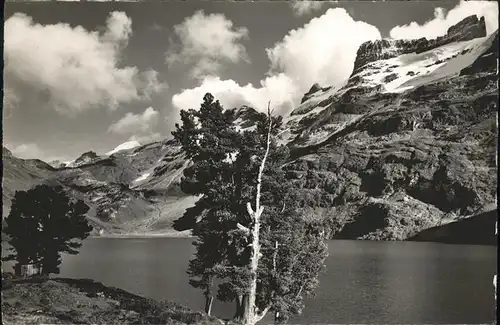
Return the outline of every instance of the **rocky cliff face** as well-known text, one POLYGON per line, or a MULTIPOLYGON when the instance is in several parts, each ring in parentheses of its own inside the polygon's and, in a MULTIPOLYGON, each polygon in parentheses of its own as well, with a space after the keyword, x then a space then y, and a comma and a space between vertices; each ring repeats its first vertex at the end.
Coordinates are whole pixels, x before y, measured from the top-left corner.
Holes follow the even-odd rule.
POLYGON ((95 152, 91 151, 90 151, 83 154, 74 161, 75 166, 76 165, 88 163, 97 158, 98 158, 98 156, 95 152))
POLYGON ((471 15, 457 24, 449 28, 446 35, 430 40, 423 38, 412 40, 391 40, 387 39, 367 42, 362 44, 358 50, 353 73, 357 73, 365 65, 372 62, 389 59, 403 54, 414 53, 422 53, 453 42, 468 41, 477 38, 486 36, 486 29, 484 17, 479 18, 475 15, 471 15))
POLYGON ((358 52, 357 67, 344 88, 331 90, 314 87, 288 119, 289 132, 285 136, 294 150, 297 159, 286 166, 290 178, 294 179, 303 194, 302 205, 306 215, 323 219, 335 238, 399 240, 410 238, 425 229, 471 217, 496 208, 496 156, 498 96, 497 70, 498 50, 498 33, 485 37, 484 21, 473 16, 450 28, 447 35, 432 41, 382 41, 364 44, 358 52))
MULTIPOLYGON (((423 230, 465 219, 496 209, 497 168, 496 163, 498 93, 498 32, 486 37, 484 18, 471 16, 449 29, 447 35, 433 40, 385 40, 363 44, 359 49, 354 71, 344 87, 338 89, 314 85, 294 111, 284 118, 285 131, 281 135, 280 141, 289 145, 295 158, 285 166, 288 176, 302 192, 301 205, 304 216, 322 220, 333 238, 402 240, 414 237, 423 230)), ((83 198, 92 208, 88 216, 96 226, 106 232, 131 233, 172 232, 173 222, 198 200, 181 193, 178 184, 184 168, 189 165, 177 144, 170 140, 117 151, 104 156, 87 153, 77 162, 62 168, 54 168, 42 162, 17 159, 4 150, 4 210, 8 205, 15 189, 24 189, 48 179, 64 185, 70 194, 83 198)), ((237 111, 235 124, 239 130, 253 129, 256 113, 254 109, 244 106, 237 111)))

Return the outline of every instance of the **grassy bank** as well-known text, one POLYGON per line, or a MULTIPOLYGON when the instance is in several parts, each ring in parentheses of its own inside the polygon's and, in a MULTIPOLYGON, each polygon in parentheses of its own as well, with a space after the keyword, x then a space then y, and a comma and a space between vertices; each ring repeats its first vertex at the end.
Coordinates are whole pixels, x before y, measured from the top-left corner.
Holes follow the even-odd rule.
POLYGON ((214 325, 224 324, 224 322, 201 312, 197 312, 171 302, 164 301, 160 302, 133 294, 117 288, 107 287, 100 283, 87 279, 75 279, 55 278, 48 280, 14 280, 6 287, 2 282, 2 317, 4 325, 25 324, 105 324, 109 325, 128 324, 174 324, 178 325, 187 324, 214 325))

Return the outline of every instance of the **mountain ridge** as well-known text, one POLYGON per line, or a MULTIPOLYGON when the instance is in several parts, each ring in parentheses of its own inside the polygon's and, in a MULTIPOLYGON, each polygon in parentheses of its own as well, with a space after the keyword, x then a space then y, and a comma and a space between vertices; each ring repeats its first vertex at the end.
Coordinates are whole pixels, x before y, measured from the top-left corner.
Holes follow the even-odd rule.
MULTIPOLYGON (((384 41, 369 42, 361 45, 353 72, 343 87, 336 88, 313 85, 293 112, 284 118, 285 129, 279 140, 291 148, 294 158, 285 168, 289 177, 302 193, 301 204, 304 217, 322 219, 332 238, 388 240, 406 240, 427 229, 473 217, 496 202, 496 141, 498 32, 487 36, 483 18, 472 15, 448 29, 448 34, 434 40, 384 41)), ((89 217, 97 228, 107 233, 174 233, 174 221, 179 219, 185 210, 193 206, 198 198, 186 196, 178 187, 183 171, 189 164, 178 145, 170 139, 121 150, 106 157, 87 153, 75 165, 49 169, 34 162, 20 160, 7 154, 8 196, 15 190, 50 179, 64 185, 70 194, 84 199, 92 208, 89 217), (15 166, 22 166, 15 174, 15 166)), ((235 125, 240 131, 254 128, 257 110, 245 106, 235 110, 235 125)))
POLYGON ((371 62, 378 60, 391 58, 402 54, 406 54, 414 52, 417 54, 428 51, 443 45, 454 42, 468 41, 477 38, 486 36, 486 26, 484 17, 478 18, 476 14, 467 17, 455 25, 451 26, 447 31, 446 35, 438 37, 434 39, 428 39, 424 37, 415 40, 395 39, 385 39, 374 41, 368 41, 362 44, 358 50, 353 71, 353 75, 357 73, 361 67, 371 62))

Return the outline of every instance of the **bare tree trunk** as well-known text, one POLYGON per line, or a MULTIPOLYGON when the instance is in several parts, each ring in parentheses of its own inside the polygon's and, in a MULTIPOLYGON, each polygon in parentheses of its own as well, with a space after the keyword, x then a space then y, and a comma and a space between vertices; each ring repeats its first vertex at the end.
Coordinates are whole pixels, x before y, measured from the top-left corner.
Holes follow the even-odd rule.
POLYGON ((281 324, 282 322, 281 316, 279 312, 275 312, 274 315, 274 323, 277 324, 281 324))
POLYGON ((14 268, 14 272, 15 276, 21 276, 21 263, 19 262, 15 264, 14 268))
POLYGON ((275 241, 275 249, 273 253, 273 276, 276 277, 277 269, 277 260, 279 244, 278 241, 275 241))
POLYGON ((257 178, 257 189, 255 205, 255 212, 252 208, 250 202, 247 203, 247 210, 250 217, 253 221, 253 225, 251 231, 252 241, 251 246, 250 269, 251 277, 248 298, 245 302, 244 311, 242 322, 245 325, 253 325, 262 319, 270 308, 269 306, 260 311, 258 310, 256 305, 257 283, 257 273, 259 262, 261 256, 260 249, 260 238, 261 216, 264 208, 260 205, 261 189, 262 177, 268 155, 270 151, 272 123, 271 113, 268 104, 268 112, 269 124, 267 136, 266 150, 260 166, 257 178))
POLYGON ((212 307, 213 301, 213 296, 211 295, 206 295, 205 300, 205 310, 206 314, 210 316, 211 314, 212 307))
POLYGON ((243 298, 242 302, 242 306, 241 323, 245 325, 251 324, 249 320, 253 319, 253 314, 251 313, 252 305, 250 305, 249 296, 250 295, 245 295, 243 298))
POLYGON ((205 285, 206 285, 204 293, 205 299, 205 312, 207 315, 211 315, 212 306, 213 302, 213 295, 212 293, 213 277, 209 275, 207 279, 206 277, 206 281, 205 285))
POLYGON ((241 320, 243 317, 244 297, 242 294, 235 299, 236 305, 236 311, 234 316, 233 319, 237 320, 241 320))

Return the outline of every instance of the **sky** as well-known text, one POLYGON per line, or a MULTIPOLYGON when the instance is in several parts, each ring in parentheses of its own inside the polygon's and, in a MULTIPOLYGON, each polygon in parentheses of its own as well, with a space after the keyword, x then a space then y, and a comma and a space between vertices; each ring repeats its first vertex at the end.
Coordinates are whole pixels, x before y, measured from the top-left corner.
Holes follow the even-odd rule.
POLYGON ((262 110, 270 99, 277 112, 285 114, 291 111, 315 82, 323 86, 341 86, 351 74, 357 50, 363 42, 382 38, 413 39, 422 37, 433 38, 444 35, 449 27, 470 15, 485 16, 488 34, 498 29, 498 3, 483 1, 358 1, 340 2, 280 1, 230 2, 193 0, 184 2, 9 2, 5 5, 4 54, 3 144, 19 157, 66 161, 75 159, 84 152, 94 151, 101 155, 127 140, 143 143, 169 138, 181 109, 198 108, 205 93, 210 92, 228 109, 245 104, 262 110))

